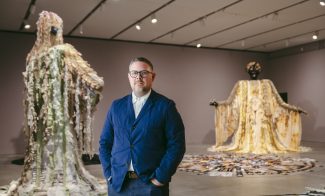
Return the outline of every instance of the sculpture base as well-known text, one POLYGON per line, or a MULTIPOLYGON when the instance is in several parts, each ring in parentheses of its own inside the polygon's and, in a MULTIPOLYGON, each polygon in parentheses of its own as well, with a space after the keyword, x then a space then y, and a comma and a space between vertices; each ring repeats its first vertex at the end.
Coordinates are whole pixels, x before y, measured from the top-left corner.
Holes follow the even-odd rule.
POLYGON ((60 183, 59 184, 51 185, 52 186, 44 184, 42 185, 36 186, 36 184, 27 184, 19 185, 19 181, 12 181, 9 186, 1 187, 0 196, 12 196, 10 195, 17 196, 15 195, 24 196, 31 196, 29 195, 38 196, 56 196, 60 195, 79 196, 102 196, 107 195, 107 188, 106 181, 103 179, 98 179, 98 181, 100 185, 96 187, 96 191, 94 188, 89 186, 89 184, 69 184, 65 185, 60 183))

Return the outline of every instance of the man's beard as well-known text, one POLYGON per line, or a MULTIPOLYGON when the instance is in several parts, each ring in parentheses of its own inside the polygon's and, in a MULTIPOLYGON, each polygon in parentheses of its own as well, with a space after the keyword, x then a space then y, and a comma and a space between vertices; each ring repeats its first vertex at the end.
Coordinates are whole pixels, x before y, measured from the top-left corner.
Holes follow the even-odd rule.
POLYGON ((144 95, 148 92, 149 92, 150 88, 146 87, 138 87, 140 86, 136 87, 135 86, 134 91, 136 94, 137 95, 143 96, 144 95))

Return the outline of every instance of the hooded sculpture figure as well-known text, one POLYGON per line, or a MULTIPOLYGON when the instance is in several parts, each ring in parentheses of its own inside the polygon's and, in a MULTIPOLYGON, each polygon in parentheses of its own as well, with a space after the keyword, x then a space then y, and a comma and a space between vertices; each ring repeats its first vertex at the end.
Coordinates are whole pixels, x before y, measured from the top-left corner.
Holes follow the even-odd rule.
POLYGON ((81 160, 81 154, 86 153, 91 155, 94 153, 92 145, 93 135, 92 128, 93 114, 95 110, 95 106, 99 102, 100 94, 104 84, 103 80, 90 66, 87 62, 82 59, 81 55, 73 46, 63 43, 63 23, 61 18, 56 14, 51 12, 43 11, 40 15, 37 25, 37 39, 32 49, 27 57, 26 70, 23 74, 25 86, 25 126, 24 130, 28 140, 28 144, 24 164, 24 168, 21 177, 17 183, 12 183, 9 189, 9 195, 98 195, 106 192, 106 186, 101 185, 96 178, 87 172, 81 160))

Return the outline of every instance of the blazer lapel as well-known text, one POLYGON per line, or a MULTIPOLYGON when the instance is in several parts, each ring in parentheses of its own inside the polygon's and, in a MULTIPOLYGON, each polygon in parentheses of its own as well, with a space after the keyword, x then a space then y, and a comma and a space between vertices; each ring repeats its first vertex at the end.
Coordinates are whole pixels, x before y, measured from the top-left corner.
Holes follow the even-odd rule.
MULTIPOLYGON (((132 100, 132 95, 131 93, 128 97, 127 102, 127 108, 126 115, 128 115, 127 120, 128 118, 129 123, 128 121, 128 124, 133 125, 135 121, 135 114, 133 105, 132 100)), ((129 136, 131 135, 130 129, 128 132, 129 136)))
MULTIPOLYGON (((149 111, 153 104, 153 102, 155 95, 155 93, 152 89, 150 96, 149 95, 148 99, 143 107, 140 112, 138 116, 135 120, 134 124, 138 124, 137 123, 147 112, 148 111, 149 111)), ((134 114, 134 109, 133 112, 134 114)))

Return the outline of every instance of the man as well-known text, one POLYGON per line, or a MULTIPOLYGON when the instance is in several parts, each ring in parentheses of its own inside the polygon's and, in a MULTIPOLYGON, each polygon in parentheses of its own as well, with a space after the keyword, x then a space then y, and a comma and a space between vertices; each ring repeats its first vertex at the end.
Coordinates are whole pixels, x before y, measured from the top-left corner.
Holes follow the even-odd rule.
POLYGON ((129 95, 114 101, 107 115, 100 139, 100 158, 105 176, 108 182, 109 195, 135 195, 150 196, 169 195, 169 183, 178 166, 182 159, 185 152, 185 143, 184 126, 181 117, 178 112, 173 101, 159 94, 152 89, 152 84, 156 75, 153 71, 153 66, 151 62, 145 58, 141 57, 132 60, 129 66, 128 78, 133 92, 129 95))

